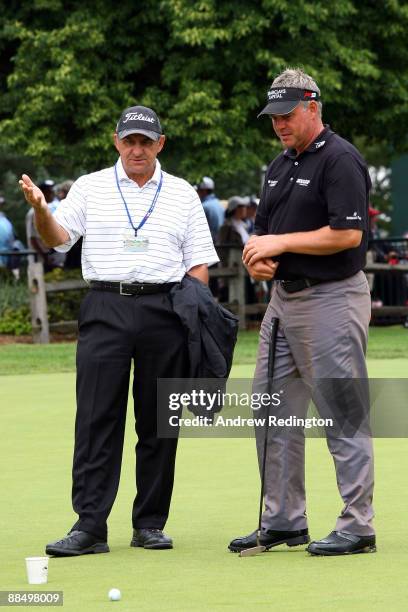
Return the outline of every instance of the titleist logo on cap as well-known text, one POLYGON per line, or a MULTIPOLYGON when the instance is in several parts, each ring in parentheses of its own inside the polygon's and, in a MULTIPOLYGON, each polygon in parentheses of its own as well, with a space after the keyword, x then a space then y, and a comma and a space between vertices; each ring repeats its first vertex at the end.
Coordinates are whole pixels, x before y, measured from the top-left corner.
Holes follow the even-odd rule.
POLYGON ((116 129, 119 138, 122 139, 132 134, 141 134, 155 141, 159 140, 162 133, 160 121, 155 111, 150 108, 139 105, 124 109, 121 116, 116 129))
POLYGON ((143 113, 126 113, 124 118, 122 119, 122 123, 126 123, 129 121, 135 120, 144 121, 152 123, 156 123, 154 117, 142 114, 143 113))

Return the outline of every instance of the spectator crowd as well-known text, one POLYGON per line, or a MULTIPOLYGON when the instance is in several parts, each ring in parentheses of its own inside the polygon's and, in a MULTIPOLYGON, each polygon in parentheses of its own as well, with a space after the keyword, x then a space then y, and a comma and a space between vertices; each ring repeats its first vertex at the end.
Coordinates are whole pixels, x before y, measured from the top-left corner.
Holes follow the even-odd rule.
MULTIPOLYGON (((203 207, 215 246, 227 247, 219 250, 221 262, 215 266, 228 266, 228 247, 244 248, 249 237, 254 233, 256 211, 259 200, 255 195, 235 195, 226 200, 221 200, 216 196, 214 179, 205 175, 195 187, 203 207)), ((21 255, 26 249, 33 252, 28 259, 43 262, 45 272, 58 268, 72 269, 81 267, 82 239, 66 254, 50 249, 42 242, 34 222, 33 209, 29 209, 26 215, 25 223, 26 237, 18 236, 12 222, 8 217, 5 210, 6 200, 0 194, 0 268, 11 270, 17 280, 20 275, 20 269, 24 259, 21 255)), ((378 263, 387 263, 391 265, 408 263, 408 249, 406 240, 397 245, 393 242, 386 239, 378 226, 378 220, 391 220, 378 210, 370 206, 369 211, 369 232, 370 246, 367 256, 367 264, 378 263)), ((407 275, 392 276, 367 273, 374 307, 390 304, 407 304, 407 275)), ((49 178, 39 184, 50 209, 54 213, 60 204, 66 197, 73 183, 70 179, 57 184, 49 178)), ((268 300, 269 288, 266 283, 256 283, 248 277, 246 281, 246 303, 268 300)), ((210 287, 213 293, 220 301, 228 302, 228 282, 224 279, 213 277, 210 281, 210 287)))
MULTIPOLYGON (((242 249, 250 237, 254 232, 256 211, 259 200, 255 195, 248 196, 236 195, 232 196, 223 205, 216 195, 214 179, 205 175, 196 188, 203 206, 213 240, 215 245, 222 245, 226 247, 238 247, 242 249)), ((253 303, 267 297, 269 292, 266 282, 257 283, 248 276, 245 285, 245 299, 247 304, 253 303)), ((228 284, 222 279, 210 278, 210 287, 213 294, 223 302, 228 302, 228 284)), ((221 250, 219 254, 222 266, 228 266, 228 250, 221 250)))

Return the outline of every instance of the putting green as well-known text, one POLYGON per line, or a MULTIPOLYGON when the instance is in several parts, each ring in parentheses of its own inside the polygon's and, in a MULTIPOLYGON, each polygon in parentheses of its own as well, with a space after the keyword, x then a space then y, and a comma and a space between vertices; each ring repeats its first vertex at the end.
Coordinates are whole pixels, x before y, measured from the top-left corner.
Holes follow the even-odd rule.
MULTIPOLYGON (((378 533, 378 554, 312 559, 301 548, 280 547, 259 557, 242 559, 225 550, 230 539, 253 530, 256 526, 259 486, 254 443, 252 439, 181 439, 179 448, 175 488, 170 518, 166 530, 175 540, 175 549, 171 551, 147 551, 129 547, 131 532, 130 512, 134 494, 134 439, 132 417, 129 412, 120 490, 110 520, 110 554, 50 560, 49 583, 33 590, 63 590, 64 609, 70 612, 113 610, 173 611, 278 610, 375 610, 406 610, 408 553, 405 539, 408 492, 406 484, 408 442, 404 439, 376 440, 376 525, 378 533), (121 602, 108 602, 107 593, 113 586, 122 590, 121 602)), ((74 413, 74 374, 69 374, 2 376, 1 510, 0 523, 2 557, 0 590, 30 589, 25 577, 24 556, 42 555, 45 543, 66 533, 74 521, 70 503, 71 468, 74 413)), ((307 440, 307 479, 309 527, 313 537, 322 537, 332 530, 341 505, 336 488, 333 465, 323 439, 307 440)), ((377 359, 372 375, 407 376, 408 360, 395 360, 382 363, 377 359)), ((234 367, 234 377, 250 376, 253 366, 234 367)))
MULTIPOLYGON (((396 358, 394 359, 374 359, 368 360, 368 372, 370 377, 375 378, 408 378, 408 359, 400 358, 396 358)), ((253 377, 255 365, 237 365, 233 367, 231 375, 237 378, 253 377)))

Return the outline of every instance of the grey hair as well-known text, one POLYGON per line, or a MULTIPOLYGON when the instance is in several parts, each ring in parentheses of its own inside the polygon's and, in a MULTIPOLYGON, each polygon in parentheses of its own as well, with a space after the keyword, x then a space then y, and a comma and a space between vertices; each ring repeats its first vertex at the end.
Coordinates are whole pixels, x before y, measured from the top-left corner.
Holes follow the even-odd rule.
MULTIPOLYGON (((304 89, 310 89, 317 92, 320 97, 320 90, 313 78, 304 72, 299 68, 286 68, 283 72, 276 77, 272 83, 272 87, 282 86, 285 87, 294 87, 304 89)), ((322 116, 322 105, 321 101, 318 101, 319 115, 322 116)), ((306 109, 310 102, 307 101, 302 103, 306 109)))

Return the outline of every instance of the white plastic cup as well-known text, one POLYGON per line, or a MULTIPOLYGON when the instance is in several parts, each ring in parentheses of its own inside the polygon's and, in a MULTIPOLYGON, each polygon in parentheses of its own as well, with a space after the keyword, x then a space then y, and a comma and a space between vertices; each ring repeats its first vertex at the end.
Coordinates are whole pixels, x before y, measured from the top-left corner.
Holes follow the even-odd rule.
POLYGON ((45 556, 43 557, 28 557, 25 559, 26 563, 27 576, 29 584, 42 584, 47 583, 48 577, 48 563, 49 557, 45 556))

